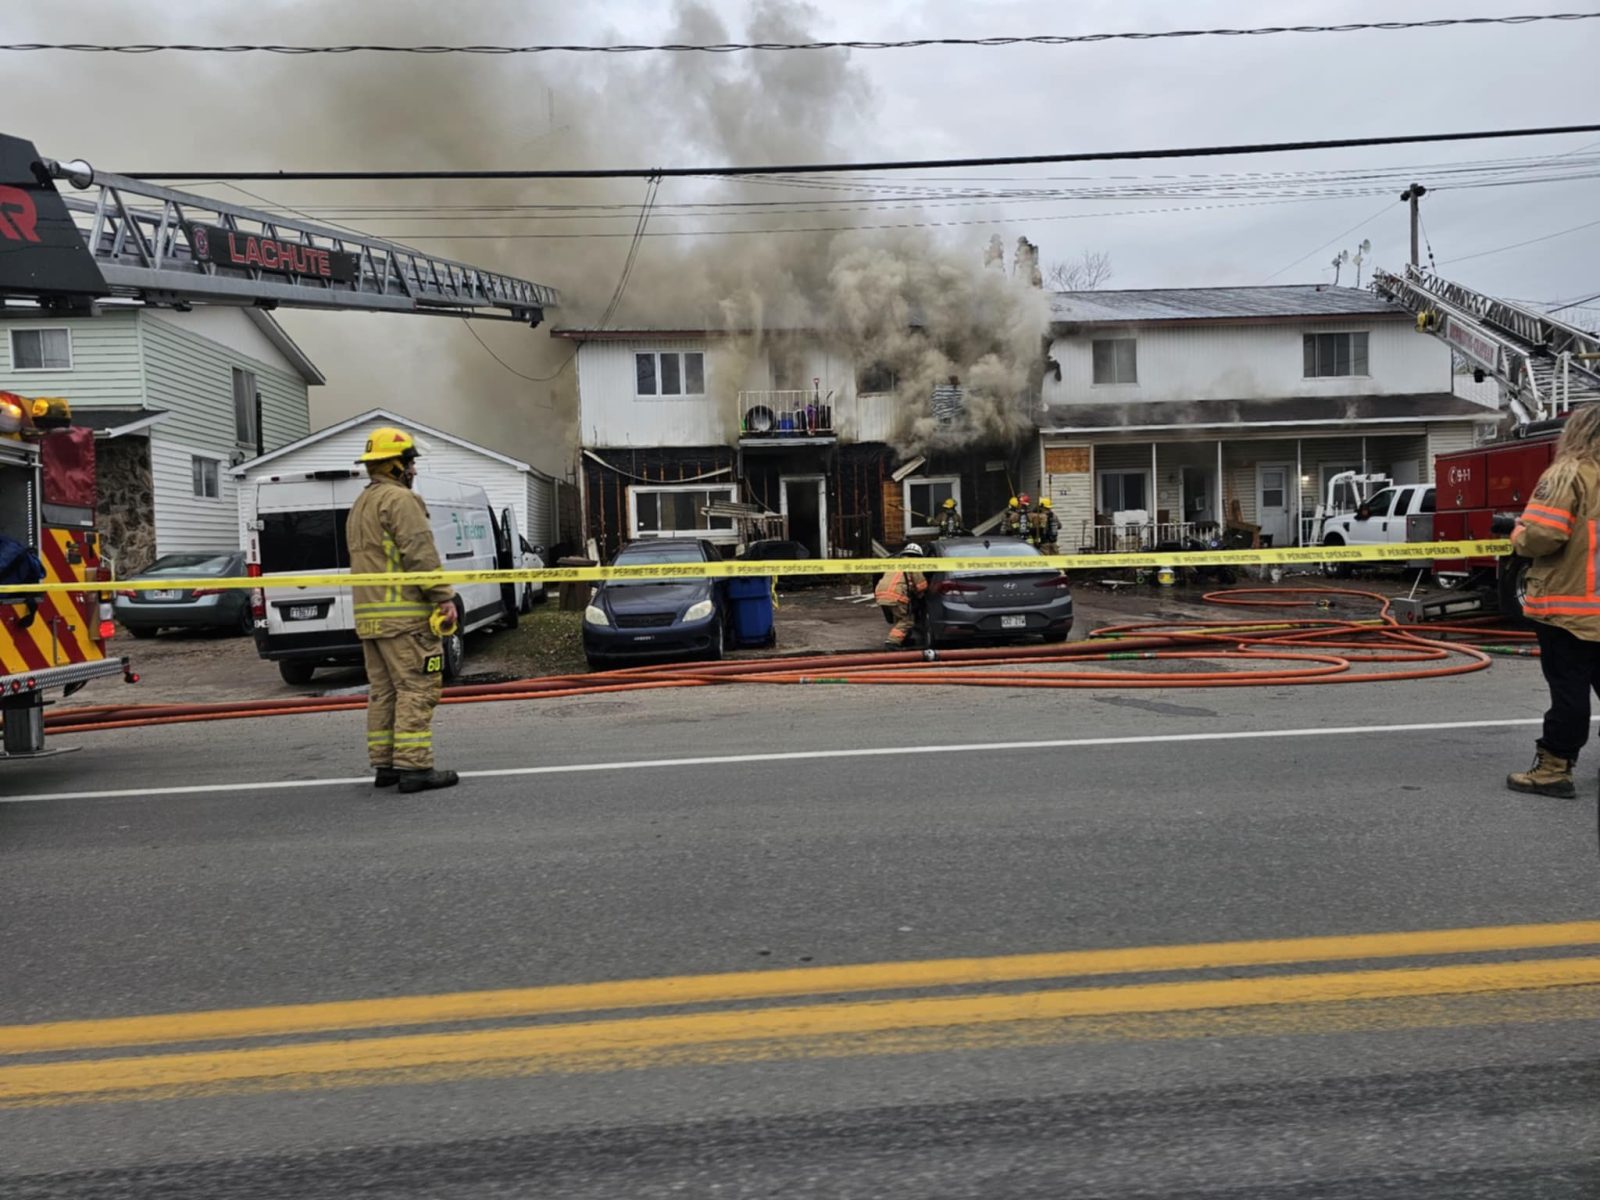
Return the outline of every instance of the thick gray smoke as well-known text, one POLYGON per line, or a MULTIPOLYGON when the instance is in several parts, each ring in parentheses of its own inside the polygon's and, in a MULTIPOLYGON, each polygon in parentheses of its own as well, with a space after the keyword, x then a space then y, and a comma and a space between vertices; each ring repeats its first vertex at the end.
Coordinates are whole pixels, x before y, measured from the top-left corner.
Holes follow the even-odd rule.
MULTIPOLYGON (((843 53, 488 58, 389 56, 98 59, 81 89, 64 92, 52 72, 84 61, 39 57, 21 63, 29 79, 64 99, 34 136, 48 153, 85 156, 112 170, 222 166, 432 168, 543 164, 581 166, 855 159, 872 152, 872 94, 864 73, 843 53)), ((881 231, 839 227, 918 220, 911 208, 760 217, 674 218, 669 210, 652 217, 649 232, 786 224, 830 227, 822 233, 646 238, 612 327, 708 328, 739 334, 719 341, 711 366, 729 405, 745 364, 807 328, 848 354, 893 372, 902 405, 898 441, 907 449, 1018 435, 1030 420, 1047 317, 1045 298, 1022 273, 983 268, 985 231, 957 244, 916 229, 881 231), (930 392, 959 378, 969 419, 952 428, 931 419, 930 392)), ((316 415, 329 421, 380 403, 563 471, 572 464, 576 437, 572 343, 511 325, 473 324, 507 369, 453 320, 285 313, 280 316, 330 378, 316 415)), ((626 237, 535 237, 553 233, 631 233, 633 208, 624 220, 528 219, 535 211, 465 222, 448 205, 639 204, 646 184, 633 180, 518 184, 260 185, 258 195, 443 254, 561 287, 566 301, 551 326, 594 327, 610 301, 630 240, 626 237)), ((293 0, 246 6, 211 4, 208 20, 100 0, 59 0, 17 34, 48 40, 93 40, 480 42, 639 40, 639 30, 597 32, 579 25, 581 6, 555 13, 522 5, 293 0)), ((754 0, 738 27, 729 27, 704 3, 680 0, 662 41, 807 40, 816 15, 797 0, 754 0)), ((657 206, 687 201, 839 199, 840 193, 759 184, 665 180, 657 206)))

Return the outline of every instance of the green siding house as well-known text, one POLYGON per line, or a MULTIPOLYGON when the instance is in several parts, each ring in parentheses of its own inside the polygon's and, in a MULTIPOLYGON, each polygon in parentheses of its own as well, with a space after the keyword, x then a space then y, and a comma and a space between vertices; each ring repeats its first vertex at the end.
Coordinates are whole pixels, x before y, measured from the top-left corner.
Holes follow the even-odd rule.
POLYGON ((203 307, 188 312, 107 304, 97 316, 51 317, 35 309, 0 310, 0 389, 31 395, 60 395, 70 401, 77 423, 95 428, 101 533, 121 575, 137 572, 162 553, 237 547, 238 538, 237 482, 229 468, 307 436, 309 429, 308 387, 324 383, 322 375, 267 313, 249 308, 203 307))

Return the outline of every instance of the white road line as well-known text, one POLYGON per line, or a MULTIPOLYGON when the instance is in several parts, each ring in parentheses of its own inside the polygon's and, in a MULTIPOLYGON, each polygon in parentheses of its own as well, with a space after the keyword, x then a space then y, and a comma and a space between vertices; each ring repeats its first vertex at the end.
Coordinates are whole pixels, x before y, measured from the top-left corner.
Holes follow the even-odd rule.
MULTIPOLYGON (((1388 734, 1519 727, 1542 724, 1540 717, 1507 719, 1244 731, 1160 734, 1010 742, 820 750, 618 761, 463 771, 462 778, 497 778, 689 767, 708 767, 783 762, 986 752, 995 753, 1076 748, 1313 737, 1388 734)), ((29 803, 58 800, 126 799, 360 785, 370 785, 371 775, 327 779, 214 783, 203 785, 50 793, 0 797, 0 803, 29 803)))

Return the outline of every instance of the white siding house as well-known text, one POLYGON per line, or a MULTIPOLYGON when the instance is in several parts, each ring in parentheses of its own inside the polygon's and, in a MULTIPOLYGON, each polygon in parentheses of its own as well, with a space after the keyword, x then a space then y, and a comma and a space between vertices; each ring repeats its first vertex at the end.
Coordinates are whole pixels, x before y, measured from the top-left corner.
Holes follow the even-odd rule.
POLYGON ((1478 428, 1497 420, 1493 395, 1459 395, 1447 346, 1414 330, 1410 314, 1369 292, 1323 285, 1060 293, 1053 297, 1051 339, 1041 401, 1038 471, 1063 523, 1062 550, 1123 548, 1133 540, 1174 541, 1218 523, 1251 526, 1277 546, 1300 542, 1331 474, 1350 469, 1384 473, 1403 483, 1428 479, 1437 454, 1471 443, 1478 428))
POLYGON ((556 329, 552 336, 573 340, 579 394, 580 470, 585 543, 606 559, 623 543, 645 537, 695 536, 728 546, 775 536, 797 542, 812 556, 868 555, 886 541, 898 544, 919 524, 905 515, 928 494, 923 485, 933 478, 964 478, 952 490, 986 512, 1007 477, 1004 468, 984 474, 983 465, 997 458, 992 448, 970 462, 931 462, 908 481, 889 478, 901 460, 892 443, 909 415, 890 378, 859 366, 814 330, 779 330, 756 336, 739 332, 667 330, 595 331, 556 329), (707 514, 704 508, 729 502, 748 506, 759 518, 742 524, 730 516, 707 514))
POLYGON ((200 308, 189 312, 107 303, 97 316, 47 317, 34 310, 9 310, 0 315, 0 388, 25 394, 64 396, 79 423, 96 428, 102 534, 122 573, 138 570, 159 554, 235 546, 237 504, 229 466, 303 436, 309 429, 308 387, 322 384, 324 378, 267 313, 247 308, 200 308))
POLYGON ((236 465, 229 474, 241 491, 241 503, 231 515, 230 537, 246 546, 248 533, 243 528, 243 496, 250 483, 271 478, 290 478, 318 471, 354 469, 371 430, 385 426, 401 427, 421 441, 423 453, 418 460, 419 473, 483 487, 497 516, 506 507, 513 510, 518 531, 532 545, 551 547, 559 541, 556 481, 526 463, 383 409, 373 409, 293 442, 269 454, 236 465))

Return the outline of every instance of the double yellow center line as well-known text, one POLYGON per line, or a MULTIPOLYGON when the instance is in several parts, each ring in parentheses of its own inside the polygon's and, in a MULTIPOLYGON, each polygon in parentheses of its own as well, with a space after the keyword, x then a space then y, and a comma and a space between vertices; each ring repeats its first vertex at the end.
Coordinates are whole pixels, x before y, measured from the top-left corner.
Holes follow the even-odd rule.
POLYGON ((1571 923, 1131 948, 669 977, 517 989, 0 1026, 0 1107, 229 1090, 375 1083, 385 1080, 640 1065, 698 1046, 708 1062, 732 1047, 842 1037, 867 1038, 968 1027, 1114 1016, 1532 991, 1600 985, 1600 957, 1572 956, 1150 982, 840 1000, 831 997, 1101 977, 1442 956, 1505 954, 1600 945, 1600 922, 1571 923), (206 1044, 219 1047, 83 1058, 89 1050, 206 1044), (491 1021, 495 1027, 400 1033, 387 1031, 491 1021), (692 1008, 699 1005, 718 1009, 637 1015, 632 1010, 692 1008), (799 996, 809 1003, 726 1007, 799 996), (244 1047, 226 1044, 259 1039, 301 1039, 244 1047))

